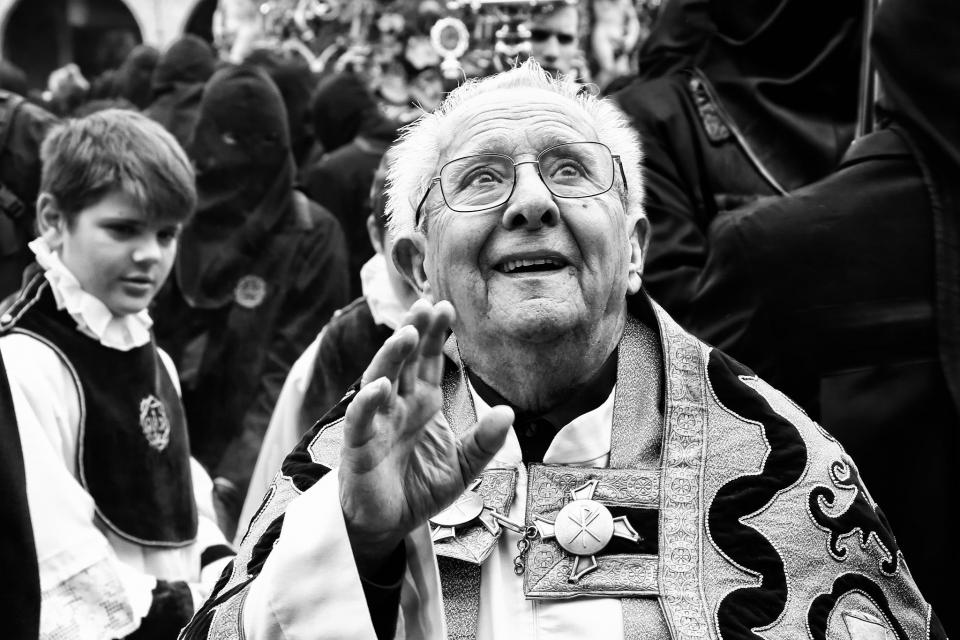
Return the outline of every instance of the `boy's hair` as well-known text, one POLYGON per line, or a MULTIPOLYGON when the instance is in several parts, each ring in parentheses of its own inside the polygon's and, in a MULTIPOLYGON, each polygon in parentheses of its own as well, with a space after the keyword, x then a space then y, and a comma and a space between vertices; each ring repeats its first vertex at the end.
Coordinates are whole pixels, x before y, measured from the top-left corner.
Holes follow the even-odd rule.
POLYGON ((184 222, 192 215, 197 203, 194 171, 186 154, 174 137, 159 124, 136 112, 117 109, 108 109, 77 119, 70 119, 51 129, 41 148, 42 170, 40 192, 52 194, 69 225, 73 225, 77 213, 94 204, 111 192, 120 191, 133 198, 148 219, 184 222))

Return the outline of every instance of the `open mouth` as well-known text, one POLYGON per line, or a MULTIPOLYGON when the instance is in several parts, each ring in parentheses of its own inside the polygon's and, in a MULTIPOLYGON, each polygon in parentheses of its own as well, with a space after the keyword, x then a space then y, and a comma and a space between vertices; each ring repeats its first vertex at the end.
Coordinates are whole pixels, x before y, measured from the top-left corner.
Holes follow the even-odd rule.
POLYGON ((516 259, 506 260, 496 265, 495 269, 500 272, 506 274, 538 273, 545 272, 553 272, 558 271, 566 267, 568 263, 560 258, 546 257, 542 258, 516 259))

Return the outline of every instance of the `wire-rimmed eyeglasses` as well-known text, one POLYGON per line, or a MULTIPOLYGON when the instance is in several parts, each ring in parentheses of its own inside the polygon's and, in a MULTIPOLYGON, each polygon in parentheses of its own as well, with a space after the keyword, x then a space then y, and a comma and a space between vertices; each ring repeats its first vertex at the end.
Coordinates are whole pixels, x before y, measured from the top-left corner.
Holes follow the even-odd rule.
POLYGON ((462 213, 479 211, 499 206, 510 200, 516 185, 516 167, 523 164, 535 164, 541 179, 553 196, 565 198, 584 198, 599 195, 612 189, 615 177, 614 162, 618 165, 626 189, 627 181, 620 156, 613 154, 607 146, 599 142, 574 142, 556 145, 540 152, 535 160, 516 162, 510 156, 492 153, 477 154, 454 159, 444 164, 430 183, 416 210, 415 225, 419 226, 421 211, 433 186, 438 183, 445 203, 451 210, 462 213))

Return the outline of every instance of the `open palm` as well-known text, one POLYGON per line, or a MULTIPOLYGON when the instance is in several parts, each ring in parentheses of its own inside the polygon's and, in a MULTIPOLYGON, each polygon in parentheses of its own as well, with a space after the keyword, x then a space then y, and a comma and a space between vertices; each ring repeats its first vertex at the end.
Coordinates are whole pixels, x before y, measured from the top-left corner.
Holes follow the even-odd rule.
POLYGON ((440 386, 443 362, 442 347, 455 314, 450 303, 418 301, 411 309, 402 327, 379 350, 362 378, 361 388, 346 412, 339 478, 341 502, 354 553, 361 570, 373 571, 409 532, 456 500, 502 445, 514 416, 508 407, 496 407, 461 437, 455 436, 440 412, 442 401, 440 386))

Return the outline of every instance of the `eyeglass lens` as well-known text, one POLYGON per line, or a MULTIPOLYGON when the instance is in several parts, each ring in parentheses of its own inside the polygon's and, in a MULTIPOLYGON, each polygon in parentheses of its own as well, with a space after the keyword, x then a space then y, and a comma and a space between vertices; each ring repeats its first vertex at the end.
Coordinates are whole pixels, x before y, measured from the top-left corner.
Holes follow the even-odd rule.
MULTIPOLYGON (((494 154, 480 154, 452 160, 440 170, 440 184, 444 199, 451 209, 459 211, 474 211, 498 206, 509 198, 513 190, 516 174, 516 169, 513 160, 506 156, 494 154)), ((555 146, 542 152, 538 158, 539 172, 547 188, 556 196, 571 198, 589 197, 610 190, 614 179, 614 161, 608 148, 601 143, 583 142, 555 146)))

